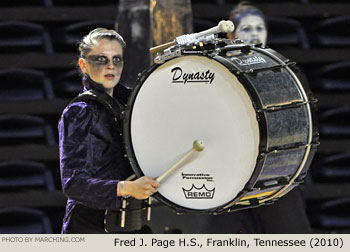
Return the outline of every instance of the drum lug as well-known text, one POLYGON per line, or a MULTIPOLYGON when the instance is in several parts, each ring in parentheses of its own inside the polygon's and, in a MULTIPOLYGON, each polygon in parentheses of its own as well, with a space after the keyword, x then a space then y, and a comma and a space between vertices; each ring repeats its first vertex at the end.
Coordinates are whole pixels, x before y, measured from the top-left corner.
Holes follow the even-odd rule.
POLYGON ((300 185, 300 184, 304 183, 304 179, 306 175, 306 173, 304 174, 299 175, 299 177, 295 179, 294 184, 300 185))
POLYGON ((247 45, 245 47, 244 45, 241 49, 240 47, 242 53, 247 54, 251 51, 251 46, 247 45))
POLYGON ((284 62, 286 63, 288 67, 295 68, 296 68, 296 62, 292 62, 289 60, 284 62))
POLYGON ((169 60, 173 58, 178 57, 182 55, 181 49, 174 46, 168 48, 163 51, 163 54, 159 55, 158 56, 154 58, 154 63, 158 64, 162 64, 163 63, 167 60, 169 60), (171 50, 175 48, 177 48, 173 51, 171 50))
POLYGON ((263 152, 259 154, 257 158, 257 163, 258 163, 266 158, 266 154, 268 154, 263 152))
POLYGON ((248 191, 251 192, 257 192, 261 191, 261 188, 259 187, 254 187, 256 188, 252 188, 248 191))

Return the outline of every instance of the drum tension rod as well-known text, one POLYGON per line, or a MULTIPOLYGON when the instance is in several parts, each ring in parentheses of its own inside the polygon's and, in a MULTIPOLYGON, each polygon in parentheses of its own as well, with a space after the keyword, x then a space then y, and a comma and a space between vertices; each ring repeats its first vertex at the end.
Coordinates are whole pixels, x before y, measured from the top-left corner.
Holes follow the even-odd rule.
POLYGON ((314 143, 309 143, 311 144, 298 145, 286 148, 274 149, 271 150, 267 152, 264 152, 262 153, 266 155, 271 154, 277 154, 283 151, 287 151, 294 150, 304 149, 309 147, 315 145, 314 143))
POLYGON ((284 68, 288 65, 279 64, 277 65, 265 68, 262 68, 250 69, 246 71, 243 71, 242 73, 250 75, 255 75, 259 72, 270 71, 278 72, 282 71, 282 68, 284 68))
POLYGON ((268 106, 264 108, 260 109, 260 108, 256 111, 260 113, 262 112, 266 112, 277 111, 285 109, 294 108, 302 106, 313 102, 311 101, 306 101, 302 102, 298 101, 293 101, 293 102, 281 104, 274 105, 272 106, 268 106))
MULTIPOLYGON (((121 213, 121 220, 120 225, 123 229, 125 227, 126 213, 127 201, 127 197, 124 197, 123 195, 122 200, 122 205, 120 209, 121 213)), ((126 177, 125 181, 130 181, 136 178, 136 176, 137 175, 134 174, 130 175, 127 179, 126 177)))

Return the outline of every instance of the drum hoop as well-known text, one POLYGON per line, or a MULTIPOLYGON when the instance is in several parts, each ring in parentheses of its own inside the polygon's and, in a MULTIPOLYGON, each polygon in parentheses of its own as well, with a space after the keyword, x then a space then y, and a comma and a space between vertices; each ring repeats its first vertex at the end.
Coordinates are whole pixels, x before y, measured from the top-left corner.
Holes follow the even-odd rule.
POLYGON ((127 108, 125 112, 125 116, 123 122, 123 133, 125 149, 128 158, 131 166, 133 170, 137 177, 139 177, 144 176, 144 175, 141 169, 135 156, 131 138, 130 121, 125 118, 131 118, 132 111, 134 104, 136 98, 144 81, 151 73, 157 69, 160 65, 158 65, 154 64, 149 67, 140 74, 135 83, 136 83, 134 88, 127 102, 127 108), (136 164, 137 168, 138 166, 138 169, 134 168, 136 164))

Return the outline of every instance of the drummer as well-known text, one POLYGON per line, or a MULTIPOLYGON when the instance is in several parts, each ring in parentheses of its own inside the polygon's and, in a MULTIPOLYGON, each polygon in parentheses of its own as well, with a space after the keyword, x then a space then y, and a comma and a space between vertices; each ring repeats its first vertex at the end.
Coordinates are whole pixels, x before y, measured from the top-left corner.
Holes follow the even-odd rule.
POLYGON ((235 29, 232 33, 228 33, 227 36, 230 40, 238 39, 242 40, 244 44, 262 44, 262 46, 266 46, 267 34, 267 26, 265 17, 261 10, 260 10, 246 1, 244 1, 239 3, 236 7, 232 9, 229 18, 235 25, 235 29))
MULTIPOLYGON (((125 154, 121 135, 114 123, 114 119, 103 105, 95 100, 73 102, 65 108, 58 126, 59 132, 60 164, 62 188, 68 199, 61 233, 105 233, 104 224, 104 215, 107 210, 120 210, 122 198, 130 196, 138 200, 146 199, 156 192, 160 184, 153 178, 144 176, 133 181, 125 181, 132 173, 132 169, 125 154)), ((97 28, 84 37, 79 44, 80 57, 78 63, 82 74, 83 92, 90 90, 94 91, 98 97, 110 97, 110 103, 118 103, 113 96, 113 92, 118 84, 121 76, 124 64, 123 53, 126 44, 121 36, 115 31, 102 28, 97 28)), ((129 231, 135 233, 147 233, 151 232, 147 225, 139 229, 129 231)))

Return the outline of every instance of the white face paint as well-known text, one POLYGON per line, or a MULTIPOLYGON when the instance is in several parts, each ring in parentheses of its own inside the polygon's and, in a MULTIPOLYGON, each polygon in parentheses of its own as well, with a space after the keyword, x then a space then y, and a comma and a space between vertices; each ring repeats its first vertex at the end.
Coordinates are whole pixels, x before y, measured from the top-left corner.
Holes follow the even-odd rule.
POLYGON ((235 31, 236 38, 242 40, 243 40, 244 43, 249 44, 257 44, 262 43, 264 47, 266 44, 267 34, 267 30, 265 24, 263 20, 260 16, 254 15, 248 15, 244 17, 243 17, 240 22, 235 31))

